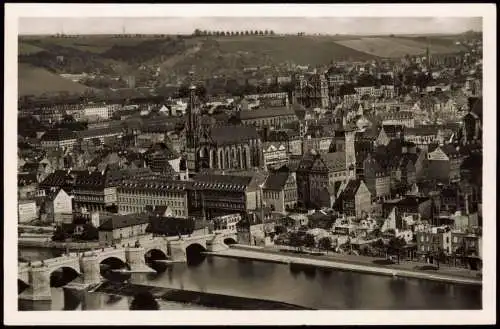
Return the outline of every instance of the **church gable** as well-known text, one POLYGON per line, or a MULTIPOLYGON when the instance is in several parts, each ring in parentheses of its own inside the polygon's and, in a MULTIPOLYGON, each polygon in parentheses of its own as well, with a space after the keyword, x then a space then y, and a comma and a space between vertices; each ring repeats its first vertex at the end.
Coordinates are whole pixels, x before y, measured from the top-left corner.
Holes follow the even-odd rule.
POLYGON ((312 168, 313 171, 328 171, 328 169, 327 167, 321 158, 319 158, 315 160, 312 168))
POLYGON ((428 159, 437 161, 438 160, 449 160, 449 158, 440 147, 438 147, 432 152, 428 154, 428 159))

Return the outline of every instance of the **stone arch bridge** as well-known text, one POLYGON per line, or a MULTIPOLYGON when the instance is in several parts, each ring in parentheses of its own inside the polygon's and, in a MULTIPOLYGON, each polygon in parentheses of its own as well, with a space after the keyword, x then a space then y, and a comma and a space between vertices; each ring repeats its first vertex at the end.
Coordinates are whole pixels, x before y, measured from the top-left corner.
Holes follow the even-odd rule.
POLYGON ((100 265, 102 261, 111 258, 116 258, 127 264, 132 272, 151 272, 155 271, 146 265, 144 256, 151 250, 158 250, 162 252, 173 262, 183 262, 187 260, 186 249, 196 245, 207 251, 218 251, 228 248, 224 241, 228 239, 236 241, 236 233, 219 233, 205 235, 177 237, 152 237, 140 239, 138 246, 116 247, 111 247, 77 253, 71 253, 58 257, 30 263, 19 263, 18 268, 18 279, 29 286, 19 295, 19 299, 32 300, 51 300, 50 277, 53 272, 62 268, 71 268, 79 275, 83 287, 89 287, 101 282, 100 265))

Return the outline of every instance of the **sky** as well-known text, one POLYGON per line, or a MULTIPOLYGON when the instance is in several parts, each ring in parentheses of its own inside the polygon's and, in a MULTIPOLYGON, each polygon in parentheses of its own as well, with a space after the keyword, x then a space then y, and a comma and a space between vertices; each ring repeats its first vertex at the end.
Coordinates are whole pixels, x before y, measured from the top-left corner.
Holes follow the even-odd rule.
POLYGON ((100 17, 83 18, 79 17, 64 18, 36 17, 20 17, 19 22, 19 34, 54 34, 58 33, 73 34, 110 34, 121 33, 154 34, 191 34, 195 29, 208 30, 238 31, 245 30, 272 30, 276 33, 298 33, 296 32, 331 34, 359 34, 363 35, 378 34, 412 34, 437 33, 448 34, 461 33, 469 30, 482 31, 482 17, 420 17, 416 18, 408 17, 400 18, 392 17, 290 17, 151 17, 104 18, 100 17))

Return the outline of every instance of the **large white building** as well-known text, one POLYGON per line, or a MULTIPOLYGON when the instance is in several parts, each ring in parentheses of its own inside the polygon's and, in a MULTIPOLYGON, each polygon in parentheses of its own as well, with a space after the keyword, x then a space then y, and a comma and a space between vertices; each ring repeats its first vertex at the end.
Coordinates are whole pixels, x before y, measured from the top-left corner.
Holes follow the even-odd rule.
POLYGON ((33 200, 19 200, 18 205, 18 222, 21 223, 26 223, 31 221, 37 218, 37 211, 36 202, 33 200))

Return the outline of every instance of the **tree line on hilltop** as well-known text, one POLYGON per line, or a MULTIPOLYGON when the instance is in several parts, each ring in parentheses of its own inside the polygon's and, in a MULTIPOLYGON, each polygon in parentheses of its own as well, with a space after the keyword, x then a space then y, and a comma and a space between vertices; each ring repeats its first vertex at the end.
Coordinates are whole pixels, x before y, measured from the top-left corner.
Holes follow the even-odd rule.
POLYGON ((272 30, 256 30, 234 31, 216 31, 204 30, 196 29, 193 33, 194 36, 248 36, 253 35, 253 36, 257 35, 262 36, 275 35, 275 32, 272 30))

